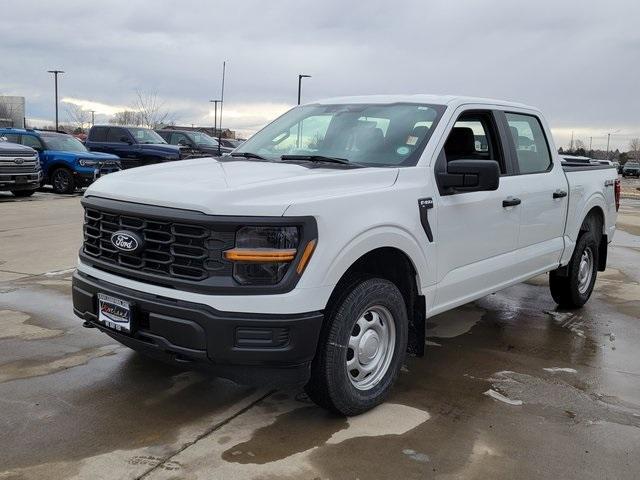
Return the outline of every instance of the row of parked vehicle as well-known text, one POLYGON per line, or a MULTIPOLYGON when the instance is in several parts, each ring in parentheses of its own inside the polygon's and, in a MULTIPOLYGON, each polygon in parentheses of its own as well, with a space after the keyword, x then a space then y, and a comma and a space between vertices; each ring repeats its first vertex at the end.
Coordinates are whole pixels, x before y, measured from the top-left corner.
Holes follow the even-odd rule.
POLYGON ((229 153, 238 145, 227 139, 216 139, 202 132, 174 130, 155 130, 139 127, 107 126, 92 126, 84 143, 68 133, 29 129, 0 128, 0 137, 5 141, 0 143, 0 191, 11 191, 17 196, 30 196, 42 185, 50 184, 56 193, 71 193, 77 189, 88 186, 100 176, 122 169, 195 157, 219 155, 229 153))

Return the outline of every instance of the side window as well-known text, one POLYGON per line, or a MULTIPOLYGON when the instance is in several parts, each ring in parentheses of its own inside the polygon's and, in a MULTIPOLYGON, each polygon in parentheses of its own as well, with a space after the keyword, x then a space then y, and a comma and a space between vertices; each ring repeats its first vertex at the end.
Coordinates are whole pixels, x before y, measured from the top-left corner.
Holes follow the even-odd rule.
POLYGON ((129 138, 129 136, 125 130, 121 128, 117 128, 111 127, 108 131, 106 138, 107 143, 108 142, 112 142, 123 143, 121 140, 122 137, 129 138))
POLYGON ((101 142, 105 142, 106 140, 108 127, 94 127, 90 132, 90 140, 92 141, 101 142))
POLYGON ((6 138, 6 141, 12 143, 20 143, 19 141, 19 137, 17 134, 5 133, 0 133, 0 137, 2 137, 6 138))
POLYGON ((496 160, 499 164, 502 175, 506 172, 505 164, 493 120, 489 112, 472 112, 462 114, 455 123, 445 143, 443 151, 446 162, 454 160, 496 160))
POLYGON ((169 143, 173 145, 190 145, 191 143, 186 135, 182 133, 173 133, 171 136, 171 140, 169 143))
POLYGON ((21 141, 20 143, 24 145, 35 149, 39 149, 42 150, 43 148, 42 142, 36 137, 32 135, 22 135, 21 137, 21 141))
POLYGON ((540 123, 538 119, 534 116, 510 113, 505 113, 511 135, 513 139, 516 151, 519 169, 521 174, 539 173, 548 171, 552 165, 552 162, 548 144, 540 123))

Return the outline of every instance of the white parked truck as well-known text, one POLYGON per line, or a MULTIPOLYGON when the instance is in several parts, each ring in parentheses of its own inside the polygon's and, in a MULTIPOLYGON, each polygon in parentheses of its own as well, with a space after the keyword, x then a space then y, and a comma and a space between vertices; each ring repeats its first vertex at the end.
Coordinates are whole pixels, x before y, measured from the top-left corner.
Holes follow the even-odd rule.
POLYGON ((229 156, 155 165, 111 174, 90 186, 82 201, 85 211, 84 241, 73 283, 74 311, 90 327, 96 327, 131 348, 170 362, 204 368, 242 383, 305 384, 309 396, 320 405, 346 415, 359 414, 382 402, 394 384, 406 353, 423 354, 426 318, 549 271, 551 295, 562 307, 580 307, 590 298, 597 273, 606 267, 608 245, 614 233, 619 194, 616 170, 608 166, 560 161, 548 125, 538 109, 510 102, 449 96, 409 96, 370 96, 330 99, 296 107, 262 129, 229 156))

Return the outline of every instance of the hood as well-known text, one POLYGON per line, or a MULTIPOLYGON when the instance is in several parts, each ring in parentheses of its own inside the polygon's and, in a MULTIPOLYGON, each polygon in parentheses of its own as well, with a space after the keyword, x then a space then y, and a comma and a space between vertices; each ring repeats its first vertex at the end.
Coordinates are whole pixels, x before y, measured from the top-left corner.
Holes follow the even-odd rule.
POLYGON ((214 215, 238 215, 281 216, 289 206, 299 201, 350 194, 393 186, 398 174, 398 168, 363 168, 355 169, 333 168, 311 168, 303 165, 254 161, 216 160, 212 158, 199 158, 130 169, 106 175, 90 186, 86 192, 85 196, 95 196, 139 203, 192 210, 214 215))
POLYGON ((57 157, 61 157, 71 159, 78 159, 82 158, 86 159, 105 160, 119 160, 119 157, 115 155, 106 153, 89 151, 85 152, 60 151, 56 150, 46 150, 47 154, 55 155, 57 157))
POLYGON ((181 148, 175 145, 165 144, 137 144, 142 148, 146 150, 153 150, 155 151, 179 155, 181 148))

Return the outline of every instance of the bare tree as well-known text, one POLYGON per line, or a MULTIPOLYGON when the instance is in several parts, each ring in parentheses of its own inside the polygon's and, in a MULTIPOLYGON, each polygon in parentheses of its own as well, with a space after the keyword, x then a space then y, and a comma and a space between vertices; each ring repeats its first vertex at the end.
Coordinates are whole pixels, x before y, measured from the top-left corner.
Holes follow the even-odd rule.
POLYGON ((137 89, 136 93, 137 97, 136 104, 136 109, 140 116, 141 124, 150 128, 157 128, 165 124, 170 122, 173 116, 164 106, 164 102, 159 99, 157 92, 149 93, 145 93, 137 89))
POLYGON ((117 112, 109 121, 109 123, 117 125, 121 125, 138 126, 143 124, 142 118, 139 112, 131 110, 123 110, 125 111, 117 112))
POLYGON ((77 129, 84 131, 88 126, 90 122, 90 113, 88 110, 84 110, 81 106, 74 104, 65 104, 65 110, 70 123, 74 127, 74 130, 77 129))
POLYGON ((640 138, 632 138, 629 143, 629 147, 630 151, 635 152, 640 152, 640 138))
POLYGON ((576 139, 574 144, 575 146, 575 150, 583 149, 584 151, 585 147, 585 143, 582 140, 578 139, 576 139))

